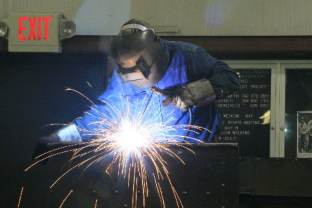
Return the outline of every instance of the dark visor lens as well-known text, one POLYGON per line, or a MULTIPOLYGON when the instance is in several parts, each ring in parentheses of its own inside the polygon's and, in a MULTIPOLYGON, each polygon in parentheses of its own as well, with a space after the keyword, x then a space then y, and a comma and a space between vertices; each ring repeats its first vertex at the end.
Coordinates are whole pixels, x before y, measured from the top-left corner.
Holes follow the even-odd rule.
POLYGON ((137 62, 135 66, 128 68, 124 68, 119 65, 118 65, 119 67, 118 72, 124 75, 125 74, 133 73, 139 71, 143 74, 145 78, 149 78, 148 77, 150 73, 150 68, 152 67, 148 65, 146 61, 145 61, 143 57, 140 57, 137 62))
POLYGON ((132 67, 128 68, 124 68, 119 65, 118 72, 122 74, 134 73, 134 72, 138 71, 137 66, 132 67))

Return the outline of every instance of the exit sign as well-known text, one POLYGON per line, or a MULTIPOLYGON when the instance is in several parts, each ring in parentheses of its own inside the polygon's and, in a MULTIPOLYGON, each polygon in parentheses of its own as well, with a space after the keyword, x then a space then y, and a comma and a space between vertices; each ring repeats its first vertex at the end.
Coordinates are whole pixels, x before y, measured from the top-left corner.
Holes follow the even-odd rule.
POLYGON ((20 41, 40 41, 45 40, 43 41, 48 41, 50 36, 49 29, 50 31, 50 26, 53 21, 53 16, 19 16, 18 21, 18 33, 17 33, 19 42, 20 41))
POLYGON ((59 26, 61 16, 58 14, 35 13, 21 14, 17 13, 9 16, 8 21, 10 29, 9 34, 9 51, 12 52, 59 52, 61 48, 60 45, 60 39, 59 35, 60 31, 59 26))

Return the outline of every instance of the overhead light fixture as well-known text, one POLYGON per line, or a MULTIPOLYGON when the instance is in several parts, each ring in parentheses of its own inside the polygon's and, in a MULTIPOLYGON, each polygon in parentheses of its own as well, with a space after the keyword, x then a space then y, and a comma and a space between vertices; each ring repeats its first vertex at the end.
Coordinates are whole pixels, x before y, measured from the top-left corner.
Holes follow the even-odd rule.
POLYGON ((66 39, 70 38, 74 36, 76 32, 76 24, 72 21, 68 20, 64 17, 63 17, 60 22, 60 39, 66 39))
POLYGON ((0 21, 0 37, 6 37, 7 33, 8 35, 8 29, 9 31, 7 24, 4 22, 0 21))

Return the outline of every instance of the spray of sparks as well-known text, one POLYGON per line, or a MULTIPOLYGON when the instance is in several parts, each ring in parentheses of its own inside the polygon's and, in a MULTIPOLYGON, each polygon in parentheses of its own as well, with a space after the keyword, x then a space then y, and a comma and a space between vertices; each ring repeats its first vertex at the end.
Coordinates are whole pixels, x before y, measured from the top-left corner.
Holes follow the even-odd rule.
MULTIPOLYGON (((91 107, 92 112, 97 112, 98 120, 91 124, 97 127, 91 132, 82 128, 79 132, 83 132, 87 135, 93 136, 92 140, 78 144, 71 144, 58 148, 54 149, 39 156, 35 162, 25 169, 25 172, 46 159, 70 152, 72 155, 70 159, 72 166, 57 178, 53 182, 50 186, 51 189, 62 179, 68 174, 77 169, 81 168, 85 170, 91 166, 97 164, 102 164, 105 171, 108 175, 116 174, 126 180, 131 194, 131 207, 135 208, 139 206, 146 207, 152 185, 157 192, 161 207, 166 207, 165 194, 162 184, 166 182, 169 186, 174 198, 177 207, 184 207, 181 199, 174 185, 169 168, 164 156, 172 158, 184 164, 183 159, 170 148, 173 146, 177 146, 191 152, 190 143, 185 141, 195 140, 193 141, 200 142, 194 138, 175 133, 181 130, 187 132, 200 133, 208 130, 197 126, 187 125, 178 125, 172 124, 175 118, 171 115, 162 115, 162 112, 154 111, 156 103, 150 102, 152 97, 149 97, 134 103, 124 99, 122 106, 114 106, 110 103, 104 103, 110 110, 110 115, 104 114, 94 107, 91 107), (161 119, 154 119, 160 117, 161 114, 161 119), (138 204, 141 200, 141 205, 138 204)), ((72 192, 64 198, 63 204, 72 192)), ((94 206, 97 207, 97 199, 94 206)))

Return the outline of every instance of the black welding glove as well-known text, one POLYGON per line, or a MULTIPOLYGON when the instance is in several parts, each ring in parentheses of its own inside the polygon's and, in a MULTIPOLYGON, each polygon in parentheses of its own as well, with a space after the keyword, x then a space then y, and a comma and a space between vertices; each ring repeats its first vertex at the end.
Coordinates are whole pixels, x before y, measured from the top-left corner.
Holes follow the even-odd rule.
POLYGON ((195 81, 181 86, 164 89, 160 89, 152 86, 152 90, 157 93, 166 96, 165 100, 163 101, 163 105, 165 106, 171 103, 183 111, 185 111, 191 106, 200 106, 205 105, 215 100, 216 98, 215 92, 209 80, 205 79, 200 79, 202 80, 195 81))

